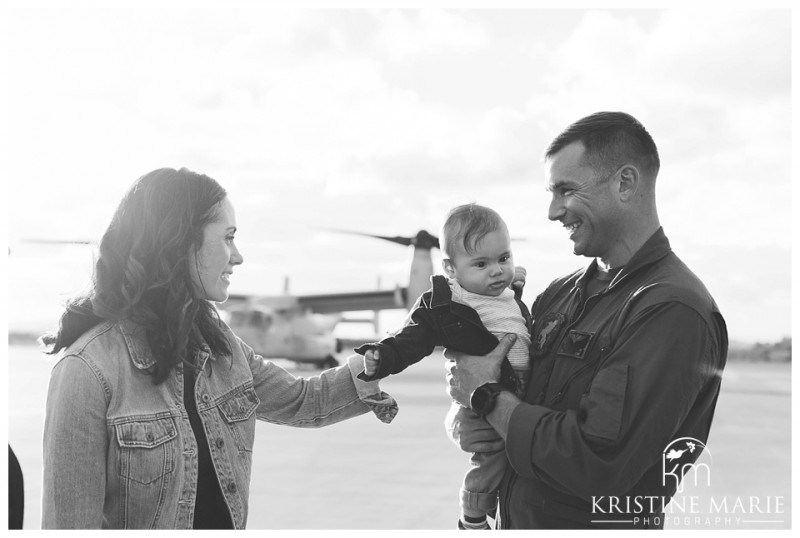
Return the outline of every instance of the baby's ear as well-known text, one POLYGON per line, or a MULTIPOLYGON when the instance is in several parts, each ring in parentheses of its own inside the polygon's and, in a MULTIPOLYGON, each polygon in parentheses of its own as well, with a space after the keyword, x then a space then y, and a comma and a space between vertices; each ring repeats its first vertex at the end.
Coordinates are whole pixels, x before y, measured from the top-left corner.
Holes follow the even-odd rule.
POLYGON ((455 272, 454 267, 450 259, 446 258, 442 260, 442 266, 444 270, 448 277, 453 278, 455 277, 455 272))

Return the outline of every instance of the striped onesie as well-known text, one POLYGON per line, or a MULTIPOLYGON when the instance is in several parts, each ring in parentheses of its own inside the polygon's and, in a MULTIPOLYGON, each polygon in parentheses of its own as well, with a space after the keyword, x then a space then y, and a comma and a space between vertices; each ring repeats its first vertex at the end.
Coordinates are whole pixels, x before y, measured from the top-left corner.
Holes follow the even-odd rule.
POLYGON ((512 290, 507 288, 497 297, 476 294, 466 290, 454 279, 448 279, 452 295, 452 300, 470 307, 476 311, 485 327, 495 336, 499 339, 507 333, 515 333, 517 338, 507 355, 508 360, 519 379, 523 390, 527 387, 527 383, 530 376, 531 366, 529 352, 531 340, 526 324, 512 290))

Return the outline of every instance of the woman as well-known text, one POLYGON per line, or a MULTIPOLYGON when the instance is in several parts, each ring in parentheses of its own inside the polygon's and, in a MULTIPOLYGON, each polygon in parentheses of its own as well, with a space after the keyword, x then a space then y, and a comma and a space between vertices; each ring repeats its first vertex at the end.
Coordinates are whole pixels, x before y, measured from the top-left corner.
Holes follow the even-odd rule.
POLYGON ((234 242, 236 223, 234 209, 221 186, 209 177, 186 170, 159 169, 139 178, 125 195, 101 241, 91 292, 69 302, 56 334, 43 337, 52 354, 64 350, 52 372, 47 400, 44 440, 43 528, 244 528, 246 523, 255 419, 299 427, 320 427, 372 411, 384 422, 392 421, 397 405, 375 384, 355 379, 361 368, 361 358, 306 381, 259 357, 220 320, 212 303, 226 301, 230 276, 243 259, 234 242))

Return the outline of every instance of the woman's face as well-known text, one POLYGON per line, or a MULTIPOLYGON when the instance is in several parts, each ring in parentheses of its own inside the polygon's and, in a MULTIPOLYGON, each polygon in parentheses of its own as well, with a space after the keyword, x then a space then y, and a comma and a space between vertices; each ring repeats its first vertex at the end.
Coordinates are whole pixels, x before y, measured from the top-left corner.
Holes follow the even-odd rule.
POLYGON ((217 220, 207 225, 203 230, 204 235, 203 244, 196 254, 196 263, 192 275, 193 284, 199 296, 210 301, 223 302, 228 298, 228 288, 233 267, 242 263, 243 259, 234 242, 234 237, 236 230, 236 224, 234 208, 227 197, 220 202, 220 210, 217 220))

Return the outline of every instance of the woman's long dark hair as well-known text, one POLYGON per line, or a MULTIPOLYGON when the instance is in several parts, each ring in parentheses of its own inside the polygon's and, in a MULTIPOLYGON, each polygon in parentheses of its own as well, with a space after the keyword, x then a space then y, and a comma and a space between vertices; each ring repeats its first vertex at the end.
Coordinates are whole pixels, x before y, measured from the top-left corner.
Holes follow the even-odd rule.
POLYGON ((203 227, 219 218, 220 203, 226 196, 226 191, 212 178, 183 169, 158 169, 139 178, 124 196, 101 240, 90 291, 69 301, 61 317, 58 332, 42 336, 42 342, 50 348, 47 353, 54 354, 69 346, 90 328, 104 321, 130 320, 145 329, 148 342, 156 361, 150 372, 156 384, 163 382, 175 366, 181 362, 191 365, 192 354, 205 342, 214 354, 230 355, 230 345, 221 328, 221 323, 213 304, 199 296, 193 287, 190 269, 203 242, 203 227))

